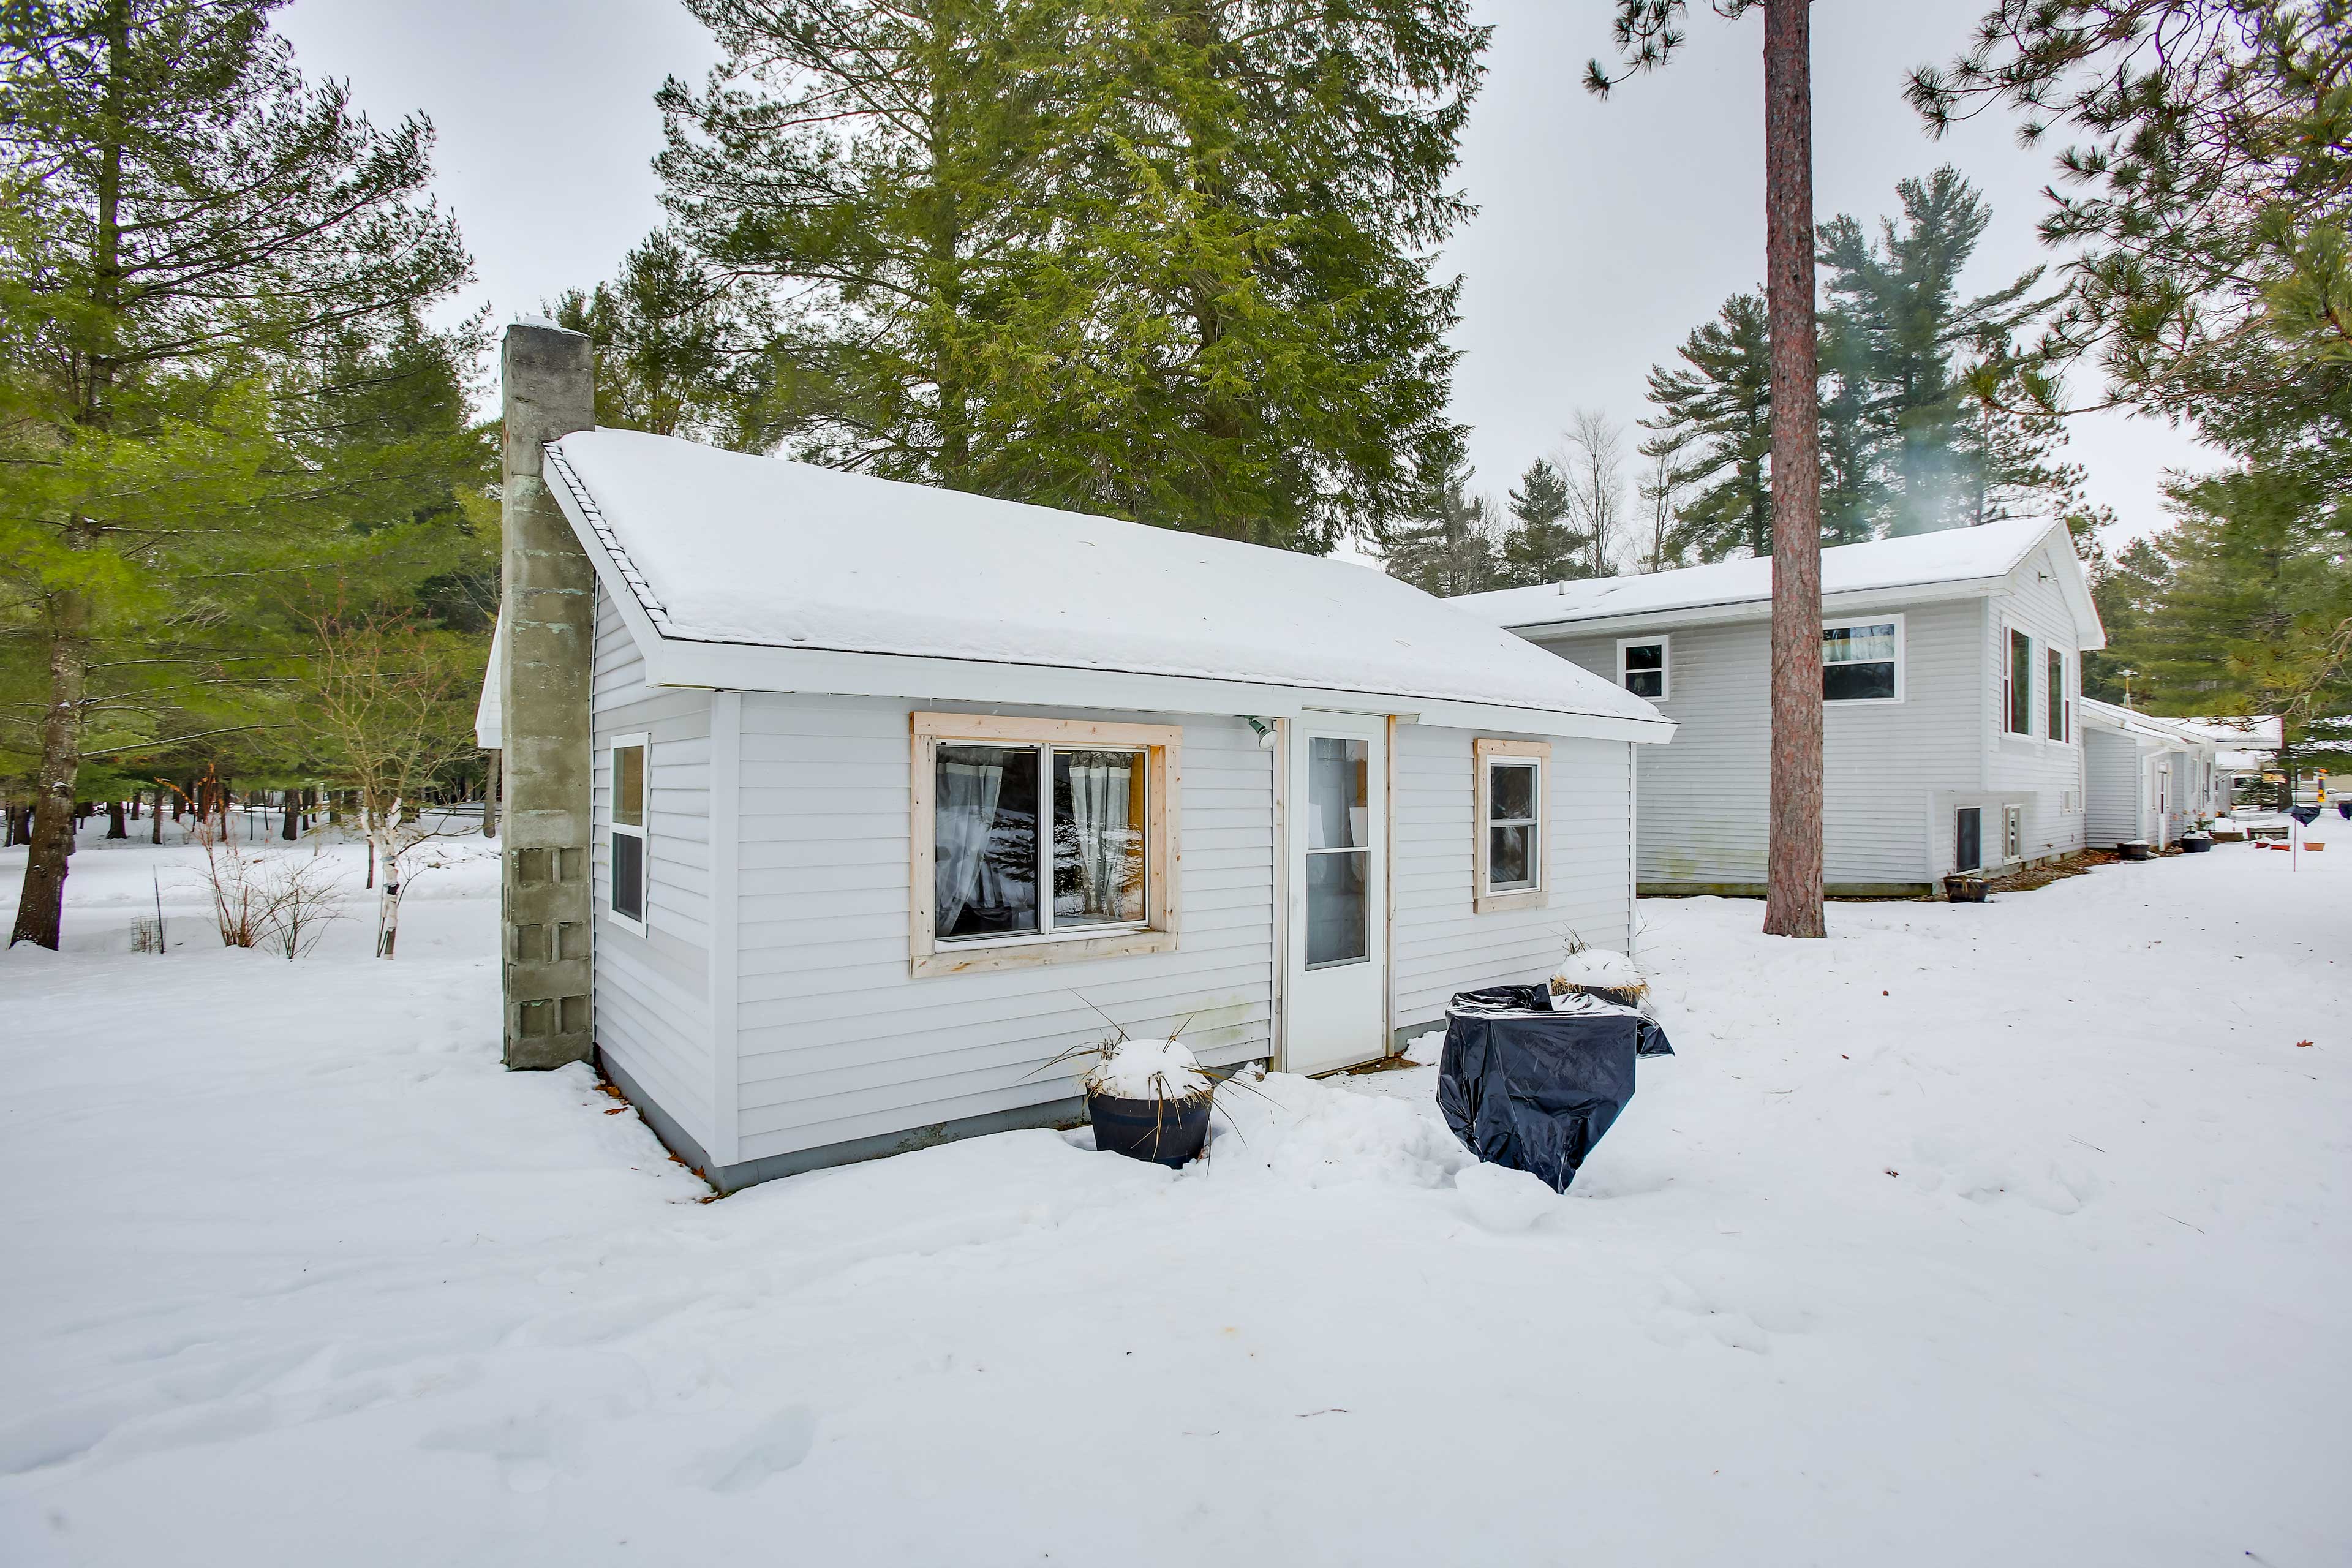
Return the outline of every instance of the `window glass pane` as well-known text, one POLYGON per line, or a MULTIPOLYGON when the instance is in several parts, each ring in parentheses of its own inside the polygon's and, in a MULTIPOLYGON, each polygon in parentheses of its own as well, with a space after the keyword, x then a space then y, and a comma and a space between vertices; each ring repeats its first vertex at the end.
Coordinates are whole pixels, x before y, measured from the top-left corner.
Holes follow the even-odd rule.
POLYGON ((2007 729, 2011 733, 2031 734, 2032 662, 2030 637, 2013 630, 2011 634, 2010 685, 2008 696, 2007 729))
POLYGON ((1039 749, 942 743, 938 746, 934 783, 935 934, 941 939, 1037 932, 1038 792, 1039 749))
POLYGON ((1369 742, 1333 737, 1311 737, 1308 763, 1309 849, 1356 848, 1369 845, 1368 801, 1369 742))
POLYGON ((645 751, 641 745, 615 748, 613 753, 614 779, 614 823, 620 826, 642 826, 644 818, 645 751))
POLYGON ((1663 698, 1664 690, 1664 675, 1663 670, 1628 670, 1624 679, 1625 688, 1633 694, 1650 699, 1663 698))
POLYGON ((640 921, 644 919, 645 847, 643 837, 635 834, 617 832, 611 835, 612 908, 616 914, 640 921))
POLYGON ((2049 653, 2046 702, 2047 711, 2047 733, 2050 739, 2065 740, 2064 689, 2065 683, 2063 655, 2056 651, 2049 653))
POLYGON ((1824 665, 1884 661, 1892 662, 1897 656, 1895 626, 1892 623, 1825 628, 1822 635, 1824 665))
POLYGON ((1627 672, 1662 669, 1664 665, 1664 644, 1643 644, 1628 646, 1624 650, 1624 661, 1627 672))
POLYGON ((1362 850, 1307 855, 1307 963, 1311 966, 1361 961, 1368 957, 1368 919, 1367 874, 1369 852, 1362 850))
POLYGON ((1055 751, 1054 757, 1055 922, 1057 929, 1085 924, 1140 922, 1144 920, 1147 753, 1123 751, 1055 751))
POLYGON ((1489 816, 1495 822, 1532 822, 1536 816, 1536 768, 1529 764, 1496 763, 1489 765, 1490 786, 1489 816))
POLYGON ((1823 697, 1828 701, 1888 700, 1895 696, 1895 665, 1890 661, 1876 663, 1825 664, 1823 670, 1823 697))
POLYGON ((1489 888, 1496 890, 1533 888, 1535 880, 1534 826, 1524 824, 1509 826, 1495 826, 1490 828, 1489 867, 1489 888))
POLYGON ((1981 808, 1961 808, 1956 814, 1955 853, 1955 869, 1961 871, 1979 869, 1981 866, 1980 838, 1981 835, 1981 808))

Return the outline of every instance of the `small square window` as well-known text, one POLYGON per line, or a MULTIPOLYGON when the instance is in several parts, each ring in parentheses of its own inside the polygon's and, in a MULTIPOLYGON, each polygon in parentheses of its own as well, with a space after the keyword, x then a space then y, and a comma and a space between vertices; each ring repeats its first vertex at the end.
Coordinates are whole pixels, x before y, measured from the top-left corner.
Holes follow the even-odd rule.
POLYGON ((1670 638, 1628 639, 1619 642, 1619 675, 1621 685, 1631 693, 1653 700, 1665 700, 1670 695, 1670 638))

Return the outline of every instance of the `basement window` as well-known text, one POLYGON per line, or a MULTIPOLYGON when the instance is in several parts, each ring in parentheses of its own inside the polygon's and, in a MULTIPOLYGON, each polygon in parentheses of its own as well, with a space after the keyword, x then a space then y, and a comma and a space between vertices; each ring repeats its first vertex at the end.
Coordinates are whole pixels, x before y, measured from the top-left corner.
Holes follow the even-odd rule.
POLYGON ((1181 731, 1177 727, 920 713, 914 716, 915 817, 910 953, 918 974, 961 972, 1171 948, 1173 870, 1168 842, 1181 731))
POLYGON ((610 883, 610 914, 615 922, 641 936, 646 933, 645 916, 648 860, 646 840, 646 765, 650 737, 641 734, 615 738, 611 744, 609 779, 611 815, 609 832, 610 883))
POLYGON ((1480 738, 1474 742, 1477 795, 1474 879, 1474 913, 1482 913, 1541 906, 1545 900, 1547 846, 1545 799, 1550 746, 1546 742, 1480 738))

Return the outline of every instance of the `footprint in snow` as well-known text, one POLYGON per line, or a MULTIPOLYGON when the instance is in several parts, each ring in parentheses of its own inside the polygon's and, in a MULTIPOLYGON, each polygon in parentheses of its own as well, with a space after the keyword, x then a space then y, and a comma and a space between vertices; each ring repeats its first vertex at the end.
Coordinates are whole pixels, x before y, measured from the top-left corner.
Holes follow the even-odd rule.
POLYGON ((789 1406, 758 1426, 739 1441, 704 1454, 689 1470, 689 1477, 715 1493, 732 1494, 754 1489, 778 1473, 793 1468, 805 1459, 813 1447, 816 1426, 815 1414, 806 1406, 789 1406))

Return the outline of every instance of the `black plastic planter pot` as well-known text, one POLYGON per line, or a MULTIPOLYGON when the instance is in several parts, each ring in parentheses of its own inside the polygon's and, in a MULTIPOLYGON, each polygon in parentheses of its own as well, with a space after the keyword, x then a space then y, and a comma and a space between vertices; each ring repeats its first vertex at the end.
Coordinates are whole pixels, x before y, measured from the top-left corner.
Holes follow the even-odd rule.
POLYGON ((2118 852, 2123 859, 2129 861, 2146 861, 2151 858, 2151 847, 2144 841, 2133 841, 2118 845, 2118 852))
POLYGON ((1964 875, 1951 875, 1944 878, 1943 882, 1948 902, 1983 903, 1988 901, 1988 884, 1983 877, 1964 875))
POLYGON ((2179 843, 2185 853, 2209 853, 2214 842, 2210 837, 2202 834, 2189 834, 2182 837, 2179 843))
POLYGON ((1132 1100, 1105 1095, 1089 1095, 1087 1101, 1097 1149, 1178 1169, 1199 1155, 1205 1145, 1210 1125, 1211 1098, 1205 1093, 1189 1101, 1132 1100))

